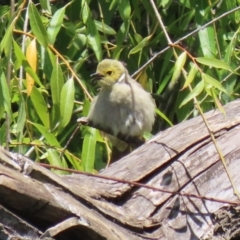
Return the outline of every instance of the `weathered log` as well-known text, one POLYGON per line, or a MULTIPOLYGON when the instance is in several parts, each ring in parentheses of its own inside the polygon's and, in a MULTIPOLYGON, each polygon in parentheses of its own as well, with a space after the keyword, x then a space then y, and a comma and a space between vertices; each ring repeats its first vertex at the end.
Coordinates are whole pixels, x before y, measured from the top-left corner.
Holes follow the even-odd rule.
MULTIPOLYGON (((240 214, 239 213, 238 198, 233 194, 233 190, 221 161, 207 129, 201 117, 196 117, 159 133, 148 142, 98 174, 106 179, 94 176, 76 175, 61 177, 29 160, 21 155, 10 153, 0 147, 0 215, 3 216, 1 210, 11 215, 13 220, 5 222, 1 216, 0 223, 2 232, 6 233, 9 229, 15 232, 19 239, 28 231, 35 237, 61 239, 134 239, 185 239, 230 239, 240 236, 239 225, 240 214), (27 226, 23 232, 19 230, 10 223, 16 221, 27 226), (122 179, 126 181, 118 181, 114 178, 122 179), (141 184, 145 184, 151 187, 145 187, 141 184), (231 219, 227 219, 231 215, 231 219)), ((240 119, 240 100, 225 105, 226 116, 217 110, 209 112, 205 116, 223 154, 235 185, 240 192, 240 180, 239 176, 240 162, 240 133, 239 129, 240 119)))

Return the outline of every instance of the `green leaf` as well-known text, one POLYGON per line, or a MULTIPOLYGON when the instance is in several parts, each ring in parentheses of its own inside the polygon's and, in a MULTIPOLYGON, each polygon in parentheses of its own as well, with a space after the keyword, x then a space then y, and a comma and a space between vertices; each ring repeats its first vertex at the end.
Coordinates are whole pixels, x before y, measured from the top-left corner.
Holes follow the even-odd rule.
POLYGON ((198 70, 195 64, 193 64, 189 73, 182 89, 184 89, 188 87, 192 82, 198 70))
MULTIPOLYGON (((50 165, 66 168, 67 166, 66 162, 64 158, 61 159, 61 158, 57 150, 53 149, 48 149, 47 152, 47 158, 49 161, 50 165)), ((58 170, 54 169, 53 172, 54 172, 61 175, 66 174, 67 172, 62 170, 58 170)))
POLYGON ((147 44, 150 39, 151 39, 152 35, 145 37, 142 41, 133 48, 131 50, 128 55, 129 58, 129 55, 134 54, 140 51, 142 51, 142 50, 147 44))
POLYGON ((62 167, 61 160, 59 155, 55 149, 48 149, 47 151, 48 155, 47 159, 49 160, 50 165, 61 167, 62 167))
POLYGON ((124 48, 124 44, 123 46, 122 44, 124 41, 129 30, 130 23, 128 22, 124 22, 121 26, 118 32, 116 37, 117 47, 118 48, 114 49, 113 56, 114 59, 119 59, 120 55, 124 48))
POLYGON ((115 7, 119 0, 112 0, 110 6, 109 5, 109 10, 111 10, 115 7))
POLYGON ((163 119, 171 126, 173 126, 173 124, 164 113, 159 110, 160 109, 155 109, 155 112, 163 119))
POLYGON ((94 21, 90 18, 89 17, 86 23, 87 38, 88 42, 91 46, 96 56, 98 61, 101 61, 102 59, 102 49, 100 37, 98 32, 94 21))
POLYGON ((3 100, 3 102, 4 110, 8 113, 9 117, 10 117, 12 113, 11 108, 11 99, 9 91, 9 87, 8 87, 6 78, 3 72, 0 77, 0 91, 2 91, 1 96, 2 94, 3 100))
POLYGON ((51 8, 50 1, 48 0, 40 0, 40 2, 42 9, 43 9, 49 13, 47 14, 51 14, 51 8))
POLYGON ((114 29, 102 22, 100 22, 96 20, 94 20, 95 25, 98 31, 100 31, 106 34, 112 35, 116 35, 116 31, 114 29))
POLYGON ((6 56, 10 56, 9 55, 11 48, 12 40, 12 36, 14 24, 14 22, 12 22, 8 27, 6 32, 3 36, 2 40, 0 44, 0 53, 5 52, 6 56))
POLYGON ((65 12, 65 7, 63 7, 56 11, 51 20, 47 29, 47 31, 49 43, 53 45, 55 43, 56 37, 61 27, 63 20, 65 12))
POLYGON ((21 49, 17 43, 17 42, 13 40, 13 45, 16 58, 16 60, 14 64, 15 68, 18 69, 22 66, 23 62, 23 61, 27 61, 26 58, 26 57, 23 53, 21 49))
POLYGON ((57 58, 55 62, 53 62, 53 70, 51 76, 50 82, 51 90, 51 94, 53 105, 51 113, 51 126, 53 127, 59 122, 60 116, 60 106, 61 92, 64 84, 63 73, 61 67, 61 66, 58 61, 58 59, 57 58))
POLYGON ((61 92, 60 109, 60 113, 61 117, 60 118, 59 131, 61 131, 69 122, 71 118, 73 109, 74 101, 75 88, 74 87, 74 82, 73 78, 72 78, 68 80, 64 85, 61 92))
POLYGON ((184 52, 182 52, 176 61, 174 68, 174 70, 173 75, 171 81, 171 83, 173 86, 178 79, 180 75, 184 65, 186 61, 186 58, 187 54, 184 50, 184 52))
POLYGON ((83 22, 85 25, 90 16, 90 10, 86 0, 82 0, 81 5, 81 13, 83 22))
POLYGON ((15 68, 17 69, 22 66, 24 69, 34 80, 40 87, 44 87, 40 81, 37 74, 35 72, 30 65, 27 60, 20 47, 19 46, 16 41, 13 41, 13 44, 15 55, 17 59, 17 61, 15 63, 15 68))
POLYGON ((203 29, 198 32, 199 37, 202 51, 205 57, 213 57, 215 52, 216 52, 216 45, 215 41, 214 30, 212 26, 210 26, 203 29))
POLYGON ((82 154, 82 163, 86 172, 93 172, 94 168, 95 153, 96 145, 96 129, 88 127, 86 127, 86 132, 84 136, 82 154))
MULTIPOLYGON (((3 90, 1 89, 3 89, 1 85, 0 88, 0 119, 4 117, 4 110, 5 112, 4 107, 4 101, 3 90)), ((2 76, 2 74, 3 74, 1 70, 2 70, 0 67, 0 76, 2 76)))
POLYGON ((6 142, 7 137, 6 139, 7 128, 6 121, 1 125, 0 132, 0 145, 3 146, 7 143, 6 142))
POLYGON ((128 21, 130 20, 131 8, 130 1, 128 0, 122 0, 118 2, 119 12, 121 17, 124 21, 128 21))
POLYGON ((22 98, 22 95, 20 95, 19 106, 18 116, 17 121, 17 125, 16 129, 18 133, 24 132, 23 131, 26 120, 26 116, 25 103, 23 96, 22 98))
POLYGON ((221 91, 226 93, 227 95, 228 93, 226 90, 219 81, 210 76, 210 75, 204 73, 203 72, 202 77, 206 83, 220 90, 221 91))
POLYGON ((198 62, 204 65, 206 65, 210 67, 220 68, 221 69, 225 69, 231 71, 232 71, 231 67, 226 63, 222 61, 215 58, 203 57, 197 57, 199 58, 194 59, 198 62))
POLYGON ((232 72, 232 70, 230 66, 226 63, 215 58, 203 57, 198 57, 200 58, 196 58, 196 61, 200 63, 208 66, 211 67, 219 68, 228 70, 232 72))
POLYGON ((84 171, 84 169, 82 165, 80 160, 79 160, 72 154, 67 150, 65 151, 64 152, 64 156, 66 156, 68 160, 74 168, 75 169, 79 171, 84 171))
POLYGON ((58 59, 56 59, 56 62, 54 64, 52 73, 50 82, 52 97, 53 104, 59 104, 60 102, 60 98, 62 89, 64 82, 63 77, 63 73, 60 65, 58 61, 58 59))
POLYGON ((200 81, 196 86, 188 95, 183 101, 180 106, 180 108, 184 105, 190 101, 194 98, 196 97, 203 91, 204 87, 204 81, 200 81))
POLYGON ((47 33, 45 28, 43 24, 40 16, 34 4, 31 2, 29 5, 29 16, 31 29, 36 37, 39 43, 46 48, 48 43, 47 38, 47 33))
POLYGON ((90 103, 89 99, 86 98, 83 105, 83 111, 82 112, 83 116, 87 116, 90 108, 91 103, 90 103))
POLYGON ((37 75, 31 67, 27 61, 23 61, 22 63, 25 71, 29 74, 40 87, 44 87, 43 86, 39 79, 37 75))
POLYGON ((36 123, 30 122, 33 126, 35 126, 38 130, 44 137, 49 145, 53 147, 61 148, 61 145, 60 144, 54 135, 50 132, 48 131, 50 130, 42 125, 36 123))
POLYGON ((0 18, 2 18, 3 19, 5 15, 7 15, 9 11, 10 7, 10 6, 5 5, 1 5, 0 10, 0 18))
POLYGON ((224 108, 217 97, 217 96, 214 90, 216 89, 211 88, 210 90, 212 98, 213 98, 216 105, 221 112, 225 115, 226 115, 226 112, 224 108))
POLYGON ((165 76, 164 77, 161 81, 156 94, 159 94, 157 95, 161 94, 164 89, 169 82, 169 81, 172 76, 172 70, 165 76))
POLYGON ((45 127, 49 129, 49 117, 48 108, 44 98, 41 92, 35 87, 34 86, 30 95, 31 100, 34 106, 35 110, 37 114, 41 120, 45 127))

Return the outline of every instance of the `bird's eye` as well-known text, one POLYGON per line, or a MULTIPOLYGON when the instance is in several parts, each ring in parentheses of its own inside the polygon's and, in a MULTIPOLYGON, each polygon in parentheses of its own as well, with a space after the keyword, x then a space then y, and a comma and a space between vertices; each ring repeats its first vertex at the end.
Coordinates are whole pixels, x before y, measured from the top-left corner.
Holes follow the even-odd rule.
POLYGON ((107 75, 111 75, 112 73, 112 71, 107 71, 106 73, 107 75))

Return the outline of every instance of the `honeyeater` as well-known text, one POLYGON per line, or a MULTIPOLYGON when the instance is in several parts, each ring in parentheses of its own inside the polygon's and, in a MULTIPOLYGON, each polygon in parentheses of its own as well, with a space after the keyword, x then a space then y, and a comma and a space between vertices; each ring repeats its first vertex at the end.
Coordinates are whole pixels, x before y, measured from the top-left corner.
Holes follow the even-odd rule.
MULTIPOLYGON (((117 60, 105 59, 98 64, 96 72, 90 76, 96 81, 101 88, 99 94, 93 99, 88 116, 88 120, 95 126, 99 126, 100 129, 107 129, 116 137, 121 136, 125 139, 132 138, 142 138, 145 131, 146 132, 151 132, 155 117, 155 105, 150 93, 144 90, 140 84, 131 78, 123 63, 117 60)), ((126 148, 126 144, 114 138, 109 138, 119 150, 123 150, 126 148)))

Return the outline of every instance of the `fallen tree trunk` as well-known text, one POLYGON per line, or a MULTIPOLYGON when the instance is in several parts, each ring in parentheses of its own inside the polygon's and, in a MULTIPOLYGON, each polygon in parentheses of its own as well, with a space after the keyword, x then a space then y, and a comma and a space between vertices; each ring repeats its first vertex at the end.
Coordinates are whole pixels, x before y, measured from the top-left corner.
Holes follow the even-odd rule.
MULTIPOLYGON (((159 133, 147 143, 130 154, 99 173, 100 179, 96 176, 74 175, 62 177, 57 175, 20 155, 7 152, 1 147, 0 152, 0 239, 6 239, 10 236, 14 236, 18 239, 28 236, 28 239, 107 239, 112 240, 133 239, 233 239, 240 235, 239 224, 240 210, 238 197, 234 195, 232 187, 215 146, 201 117, 197 117, 159 133)), ((240 119, 240 101, 238 100, 225 105, 226 116, 217 110, 209 112, 205 116, 216 139, 218 146, 226 160, 228 168, 236 187, 240 192, 240 180, 239 176, 240 162, 240 133, 239 129, 240 119)))

